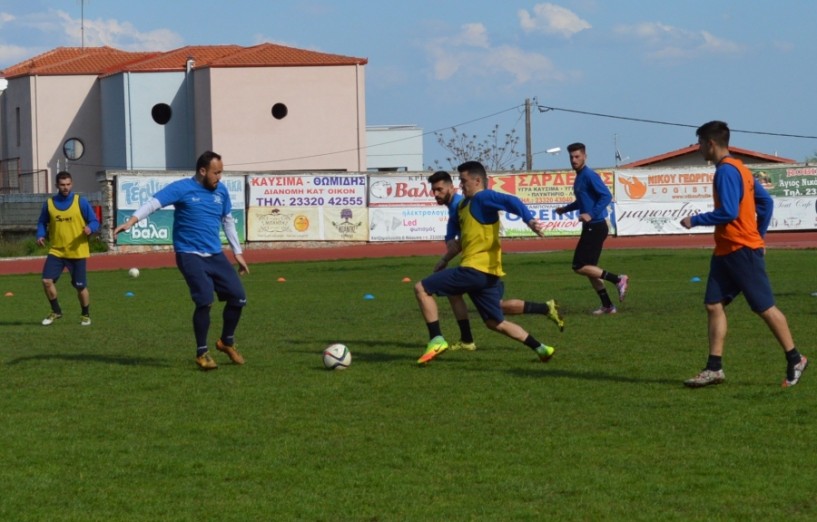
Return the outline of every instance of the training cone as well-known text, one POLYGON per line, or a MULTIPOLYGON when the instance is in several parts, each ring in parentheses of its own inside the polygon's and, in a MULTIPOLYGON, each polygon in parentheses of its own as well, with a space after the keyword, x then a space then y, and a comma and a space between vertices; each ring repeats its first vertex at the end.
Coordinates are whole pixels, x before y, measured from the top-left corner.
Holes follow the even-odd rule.
POLYGON ((11 297, 15 295, 11 292, 9 291, 4 294, 5 297, 11 297))
POLYGON ((125 297, 134 297, 135 294, 133 292, 129 291, 124 293, 125 297))
POLYGON ((281 283, 286 282, 286 279, 283 277, 279 277, 277 280, 277 282, 281 283))
POLYGON ((371 300, 375 299, 374 295, 370 294, 365 294, 363 297, 364 300, 371 300))
POLYGON ((411 282, 411 279, 408 277, 404 277, 402 280, 403 283, 406 283, 411 282))
POLYGON ((701 280, 701 278, 697 276, 693 276, 690 281, 693 282, 700 282, 701 280))

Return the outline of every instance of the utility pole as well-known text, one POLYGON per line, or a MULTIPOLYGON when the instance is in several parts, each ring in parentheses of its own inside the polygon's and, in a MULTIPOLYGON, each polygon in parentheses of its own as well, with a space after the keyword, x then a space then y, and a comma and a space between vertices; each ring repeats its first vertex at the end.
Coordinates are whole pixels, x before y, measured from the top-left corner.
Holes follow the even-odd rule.
POLYGON ((525 103, 525 118, 526 140, 526 171, 532 171, 532 157, 531 134, 531 102, 530 98, 526 98, 525 103))

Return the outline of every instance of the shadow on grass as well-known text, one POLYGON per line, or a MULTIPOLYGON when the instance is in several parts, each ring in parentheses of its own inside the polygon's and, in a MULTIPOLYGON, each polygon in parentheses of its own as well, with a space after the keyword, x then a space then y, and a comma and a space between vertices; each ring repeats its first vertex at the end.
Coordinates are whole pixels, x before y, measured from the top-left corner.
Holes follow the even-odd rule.
POLYGON ((107 356, 84 354, 42 354, 16 358, 7 362, 6 365, 14 365, 34 361, 46 361, 51 360, 77 362, 92 362, 108 364, 116 364, 126 366, 170 367, 169 364, 159 359, 138 357, 112 356, 107 356))
POLYGON ((539 378, 548 377, 546 378, 556 377, 595 381, 646 384, 658 384, 680 386, 682 381, 675 379, 659 379, 634 377, 612 374, 597 372, 583 372, 563 370, 555 370, 545 367, 541 367, 535 370, 521 369, 518 368, 506 370, 506 372, 516 377, 539 378))

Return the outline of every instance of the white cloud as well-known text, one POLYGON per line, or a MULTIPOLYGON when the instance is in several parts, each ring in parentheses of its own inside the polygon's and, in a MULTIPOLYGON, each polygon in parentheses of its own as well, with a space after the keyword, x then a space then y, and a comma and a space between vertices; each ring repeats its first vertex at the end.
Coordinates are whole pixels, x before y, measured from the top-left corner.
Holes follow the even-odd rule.
POLYGON ((619 26, 614 29, 615 33, 621 36, 638 40, 644 42, 647 48, 645 54, 648 58, 656 60, 676 60, 692 59, 703 55, 720 54, 735 54, 743 51, 743 47, 738 43, 717 37, 706 31, 691 31, 659 22, 645 22, 627 26, 619 26))
POLYGON ((433 76, 436 80, 445 81, 457 76, 462 79, 489 78, 500 86, 519 85, 534 82, 548 83, 555 81, 564 81, 566 74, 558 70, 549 58, 542 54, 507 45, 494 46, 490 42, 487 29, 481 24, 467 24, 462 26, 460 32, 452 36, 433 39, 426 42, 426 50, 432 62, 433 76))
POLYGON ((0 26, 1 26, 5 23, 7 23, 15 20, 15 16, 9 13, 4 12, 0 12, 0 26))
MULTIPOLYGON (((107 45, 118 49, 134 51, 147 50, 169 50, 180 46, 184 42, 178 34, 168 29, 158 29, 144 32, 140 31, 129 22, 123 22, 113 19, 86 19, 84 25, 84 40, 86 46, 98 46, 107 45)), ((82 40, 82 24, 80 20, 74 18, 62 11, 57 11, 56 14, 64 34, 76 45, 80 44, 82 40)))
MULTIPOLYGON (((30 48, 26 48, 18 46, 10 45, 0 44, 0 64, 4 64, 11 65, 22 61, 42 51, 34 51, 30 48)), ((0 65, 0 69, 2 69, 3 65, 0 65)))
POLYGON ((525 32, 541 32, 547 34, 554 34, 569 38, 577 33, 592 27, 587 21, 582 19, 578 15, 566 8, 549 3, 534 5, 532 14, 526 10, 522 9, 518 11, 520 25, 525 32))

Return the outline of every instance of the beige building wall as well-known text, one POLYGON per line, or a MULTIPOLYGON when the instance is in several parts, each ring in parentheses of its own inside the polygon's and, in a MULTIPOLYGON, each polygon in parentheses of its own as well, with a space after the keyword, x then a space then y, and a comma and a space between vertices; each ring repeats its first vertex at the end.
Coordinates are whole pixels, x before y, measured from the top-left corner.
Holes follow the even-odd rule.
POLYGON ((333 170, 366 171, 365 134, 365 107, 364 66, 322 66, 309 67, 210 68, 196 71, 196 88, 195 97, 196 115, 197 153, 209 148, 223 155, 228 171, 301 170, 333 170), (286 116, 277 119, 272 113, 276 103, 286 107, 286 116))

